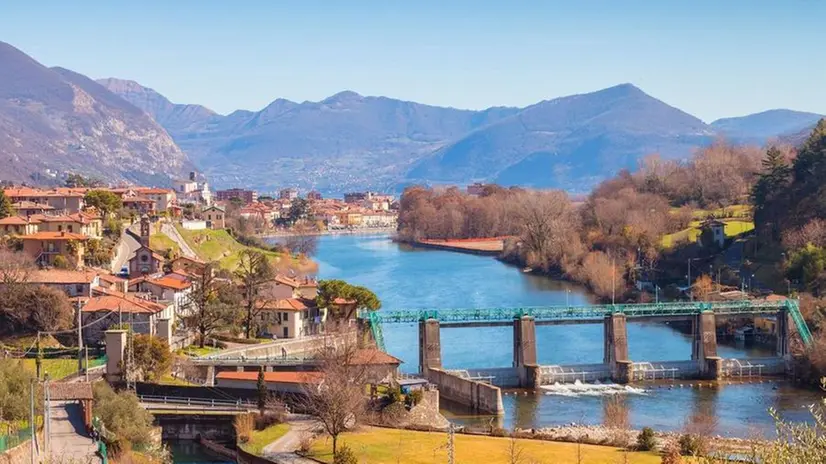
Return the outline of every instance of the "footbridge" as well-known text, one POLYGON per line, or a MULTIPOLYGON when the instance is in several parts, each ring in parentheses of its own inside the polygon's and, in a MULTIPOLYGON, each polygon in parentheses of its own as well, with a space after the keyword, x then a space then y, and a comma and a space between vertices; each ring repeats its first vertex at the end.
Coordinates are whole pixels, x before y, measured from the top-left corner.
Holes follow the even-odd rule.
POLYGON ((379 347, 384 348, 382 324, 417 323, 419 328, 419 371, 431 381, 438 384, 445 397, 483 411, 498 413, 502 411, 501 399, 498 387, 515 388, 537 388, 547 384, 580 381, 610 380, 619 383, 648 380, 686 378, 717 379, 722 377, 783 374, 788 364, 791 336, 795 331, 805 345, 811 344, 811 334, 802 317, 797 300, 745 300, 721 302, 677 302, 669 303, 473 309, 405 310, 363 312, 359 315, 368 325, 379 347), (441 328, 513 326, 513 362, 511 368, 474 369, 454 371, 442 369, 440 333, 441 328), (604 358, 602 364, 541 366, 537 363, 536 325, 578 324, 599 323, 604 324, 604 358), (627 325, 628 320, 662 322, 687 321, 692 327, 692 359, 680 361, 629 360, 627 325), (756 359, 721 359, 717 353, 716 323, 719 318, 760 316, 776 318, 777 349, 775 357, 756 359))

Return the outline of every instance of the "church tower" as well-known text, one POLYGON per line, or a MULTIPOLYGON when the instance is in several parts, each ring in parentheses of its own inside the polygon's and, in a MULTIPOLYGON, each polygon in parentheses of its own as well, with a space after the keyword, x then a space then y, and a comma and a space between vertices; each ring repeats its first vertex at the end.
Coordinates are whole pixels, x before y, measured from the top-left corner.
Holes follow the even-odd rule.
POLYGON ((142 215, 140 222, 140 244, 145 247, 149 247, 150 239, 150 223, 148 215, 142 215))

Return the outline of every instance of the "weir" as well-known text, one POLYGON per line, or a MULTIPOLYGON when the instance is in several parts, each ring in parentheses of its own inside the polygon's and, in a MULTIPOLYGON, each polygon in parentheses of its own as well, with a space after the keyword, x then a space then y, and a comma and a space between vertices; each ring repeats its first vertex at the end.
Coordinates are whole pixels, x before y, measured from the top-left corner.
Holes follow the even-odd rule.
POLYGON ((721 302, 689 302, 628 305, 600 305, 576 307, 464 309, 369 312, 361 314, 361 318, 369 323, 374 333, 381 333, 380 324, 418 322, 419 338, 419 372, 440 388, 444 397, 480 411, 501 414, 501 388, 535 388, 558 382, 609 380, 621 384, 636 381, 667 379, 703 379, 714 380, 724 377, 743 377, 784 374, 788 368, 789 342, 793 329, 807 346, 811 341, 811 335, 799 312, 797 300, 766 301, 762 300, 721 302), (513 329, 512 366, 508 368, 449 370, 443 369, 440 332, 442 328, 504 326, 509 324, 513 329), (604 354, 602 364, 540 366, 538 362, 536 326, 548 324, 578 324, 582 323, 602 323, 604 327, 604 354), (777 357, 756 359, 723 359, 717 355, 716 319, 744 315, 773 316, 777 318, 777 357), (629 320, 665 322, 690 321, 692 329, 691 360, 666 361, 630 360, 627 326, 629 320))

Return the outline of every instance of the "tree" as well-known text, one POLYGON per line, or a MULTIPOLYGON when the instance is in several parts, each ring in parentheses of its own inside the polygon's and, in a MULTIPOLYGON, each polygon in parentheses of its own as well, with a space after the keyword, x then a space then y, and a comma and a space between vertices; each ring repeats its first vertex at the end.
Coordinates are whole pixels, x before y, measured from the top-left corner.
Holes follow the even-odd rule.
POLYGON ((26 282, 31 274, 35 269, 35 265, 32 259, 27 255, 21 252, 16 252, 6 249, 0 249, 0 282, 6 286, 26 282))
POLYGON ((295 255, 312 256, 317 251, 317 236, 313 234, 308 230, 301 230, 284 238, 283 245, 291 253, 295 255))
POLYGON ((239 282, 243 292, 245 311, 245 338, 250 338, 254 332, 255 319, 266 305, 267 300, 262 292, 264 285, 273 279, 275 273, 266 255, 258 251, 250 249, 245 249, 240 253, 239 262, 235 275, 239 282))
POLYGON ((172 367, 173 359, 168 346, 164 341, 157 337, 153 337, 149 335, 139 334, 129 334, 134 337, 132 344, 133 354, 133 359, 135 363, 135 368, 141 373, 143 378, 148 381, 153 382, 159 381, 162 377, 169 373, 172 367))
POLYGON ((707 301, 709 297, 713 290, 713 281, 711 277, 706 274, 702 274, 695 282, 693 291, 697 297, 701 301, 707 301))
POLYGON ((780 219, 785 213, 783 203, 791 176, 791 170, 782 152, 774 145, 767 150, 765 158, 761 162, 762 169, 757 181, 751 190, 751 200, 755 207, 755 221, 758 227, 764 228, 768 227, 776 240, 780 231, 780 219))
POLYGON ((301 220, 307 219, 309 217, 311 210, 309 201, 303 198, 297 198, 291 201, 291 205, 288 212, 288 220, 290 224, 294 224, 301 220))
POLYGON ((214 331, 237 322, 239 313, 240 297, 233 287, 225 281, 217 279, 215 271, 216 263, 207 263, 202 273, 198 275, 193 283, 192 290, 188 295, 187 299, 191 309, 182 315, 182 319, 184 326, 197 332, 199 346, 203 349, 206 340, 214 331))
POLYGON ((152 442, 153 416, 141 406, 137 396, 129 390, 115 393, 107 382, 94 382, 93 386, 95 413, 101 420, 108 431, 112 433, 116 438, 115 448, 119 450, 128 450, 133 445, 139 446, 148 445, 152 442))
POLYGON ((84 201, 86 205, 97 208, 105 216, 109 216, 110 214, 120 210, 123 206, 122 199, 110 191, 102 190, 91 190, 85 194, 84 201))
POLYGON ((12 204, 11 200, 6 196, 4 191, 0 189, 0 219, 6 218, 15 214, 12 204))
POLYGON ((329 343, 320 348, 316 357, 319 363, 320 382, 315 382, 310 378, 302 384, 303 395, 300 400, 300 408, 313 417, 324 431, 332 438, 334 460, 339 451, 337 446, 339 435, 357 425, 366 414, 366 397, 364 388, 369 378, 366 364, 353 362, 357 353, 356 344, 345 340, 344 343, 329 343))
POLYGON ((72 325, 74 311, 65 293, 61 291, 50 287, 33 285, 4 285, 0 291, 0 333, 32 333, 40 331, 51 331, 67 329, 72 325))
POLYGON ((35 379, 35 375, 29 370, 24 368, 22 361, 10 359, 0 359, 0 422, 14 422, 29 418, 29 400, 31 384, 35 379))
MULTIPOLYGON (((344 306, 336 303, 336 299, 353 301, 351 304, 355 309, 375 311, 381 308, 381 302, 377 296, 371 291, 365 287, 352 285, 342 280, 321 280, 318 286, 318 293, 316 300, 318 307, 335 309, 344 306)), ((346 314, 334 314, 334 317, 342 320, 351 319, 354 315, 350 313, 346 314)))
POLYGON ((65 182, 65 187, 72 188, 92 188, 101 187, 103 184, 99 179, 89 178, 83 176, 79 174, 69 174, 65 182))
POLYGON ((260 412, 263 415, 268 403, 269 391, 266 384, 264 367, 260 365, 257 380, 257 405, 260 412))

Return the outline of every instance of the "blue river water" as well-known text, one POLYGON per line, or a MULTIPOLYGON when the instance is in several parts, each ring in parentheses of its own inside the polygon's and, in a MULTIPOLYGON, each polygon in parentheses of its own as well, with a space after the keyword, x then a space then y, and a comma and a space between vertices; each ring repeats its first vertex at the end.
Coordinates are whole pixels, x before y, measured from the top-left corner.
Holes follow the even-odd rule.
MULTIPOLYGON (((387 235, 320 236, 316 259, 319 263, 319 277, 323 279, 340 278, 369 288, 377 294, 386 309, 456 308, 504 306, 508 307, 575 304, 590 301, 587 293, 575 285, 525 273, 492 258, 444 251, 414 249, 392 242, 387 235)), ((604 409, 609 397, 618 393, 622 396, 631 427, 649 426, 665 430, 679 430, 698 416, 711 415, 716 418, 717 434, 743 436, 769 433, 774 427, 767 408, 774 407, 785 417, 794 420, 808 419, 807 406, 821 399, 820 393, 793 387, 784 382, 755 379, 750 382, 711 384, 637 385, 626 389, 609 386, 555 386, 539 392, 508 392, 503 399, 506 412, 503 426, 530 428, 573 423, 599 424, 603 421, 604 409)), ((512 331, 507 327, 442 329, 442 363, 448 368, 503 367, 512 365, 512 331)), ((603 352, 602 324, 542 326, 537 327, 538 358, 541 364, 588 363, 602 362, 603 352)), ((665 325, 653 323, 631 323, 628 328, 629 354, 634 361, 689 360, 691 353, 690 338, 665 325)), ((402 369, 410 373, 418 370, 417 327, 413 324, 385 326, 383 330, 387 351, 404 361, 402 369)), ((757 347, 748 348, 720 345, 719 352, 723 358, 768 356, 772 351, 757 347)), ((470 423, 487 419, 463 414, 457 410, 444 410, 445 415, 459 422, 470 423)))

